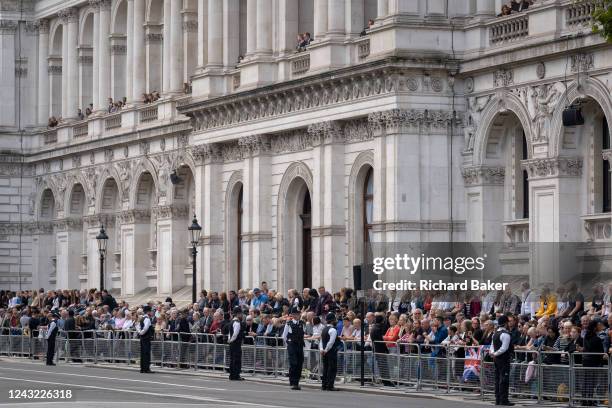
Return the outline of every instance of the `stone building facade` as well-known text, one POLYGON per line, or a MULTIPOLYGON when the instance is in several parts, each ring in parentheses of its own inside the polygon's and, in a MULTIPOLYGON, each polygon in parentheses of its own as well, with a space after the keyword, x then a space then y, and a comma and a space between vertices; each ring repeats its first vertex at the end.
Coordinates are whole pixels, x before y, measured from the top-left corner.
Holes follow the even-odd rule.
POLYGON ((203 226, 198 256, 198 286, 218 290, 257 286, 263 280, 282 290, 323 285, 335 289, 352 284, 352 267, 362 262, 365 243, 440 241, 503 242, 516 253, 507 266, 513 274, 527 274, 537 263, 524 248, 530 242, 580 242, 594 250, 588 256, 605 258, 611 234, 609 118, 612 113, 612 48, 589 28, 594 1, 538 0, 527 11, 497 18, 500 0, 22 0, 1 1, 0 5, 0 288, 81 288, 98 287, 100 269, 95 236, 103 223, 110 237, 104 285, 130 297, 152 287, 161 296, 191 285, 191 266, 186 229, 194 213, 203 226), (579 101, 586 124, 569 128, 562 125, 563 108, 579 101), (303 51, 296 51, 296 36, 308 31, 314 39, 303 51), (127 101, 118 112, 108 112, 108 98, 127 101), (161 99, 144 105, 142 94, 159 91, 161 99), (94 112, 83 120, 76 115, 92 103, 94 112), (57 127, 46 127, 50 116, 63 118, 57 127), (176 185, 169 178, 175 170, 181 180, 176 185))

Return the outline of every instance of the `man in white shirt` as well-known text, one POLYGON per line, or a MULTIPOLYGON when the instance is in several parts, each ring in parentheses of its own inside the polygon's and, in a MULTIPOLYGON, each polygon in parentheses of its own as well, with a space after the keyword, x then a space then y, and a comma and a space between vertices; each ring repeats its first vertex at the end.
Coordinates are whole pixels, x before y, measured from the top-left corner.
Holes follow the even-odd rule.
POLYGON ((319 344, 319 349, 322 356, 323 364, 322 386, 322 390, 327 391, 339 391, 334 386, 335 379, 337 374, 337 365, 338 351, 341 345, 335 326, 336 319, 334 313, 328 313, 326 317, 327 326, 323 330, 321 336, 321 340, 319 344))
POLYGON ((244 337, 244 332, 246 329, 242 323, 242 309, 238 306, 233 309, 233 318, 229 334, 230 336, 228 341, 230 354, 229 375, 229 379, 236 381, 245 380, 240 376, 241 370, 242 344, 244 337))
POLYGON ((530 318, 536 315, 538 304, 538 297, 536 293, 530 289, 529 282, 524 282, 521 287, 522 291, 521 296, 521 315, 530 318))
POLYGON ((289 375, 290 385, 293 390, 300 390, 299 381, 300 381, 304 358, 304 329, 303 324, 300 318, 301 313, 298 307, 294 306, 291 311, 292 319, 286 323, 282 336, 283 340, 287 347, 287 351, 289 363, 289 375))
POLYGON ((498 328, 493 337, 490 353, 494 361, 495 369, 495 387, 496 405, 509 406, 515 405, 508 400, 509 387, 510 365, 513 353, 513 347, 511 341, 511 336, 507 329, 508 319, 504 314, 498 318, 498 328))
POLYGON ((147 305, 143 307, 144 316, 141 319, 137 327, 138 334, 140 339, 140 373, 153 373, 150 369, 151 351, 151 342, 154 332, 154 328, 152 325, 150 316, 151 312, 151 307, 147 305))
POLYGON ((58 331, 58 328, 56 322, 57 316, 50 312, 47 316, 50 322, 48 326, 45 338, 47 341, 47 346, 46 365, 50 366, 54 366, 56 364, 53 362, 55 354, 55 342, 58 331))

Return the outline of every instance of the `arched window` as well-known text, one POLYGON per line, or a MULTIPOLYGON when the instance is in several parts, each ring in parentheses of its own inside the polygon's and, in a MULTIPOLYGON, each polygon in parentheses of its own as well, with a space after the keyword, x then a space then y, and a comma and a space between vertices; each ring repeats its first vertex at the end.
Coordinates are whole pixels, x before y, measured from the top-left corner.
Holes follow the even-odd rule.
POLYGON ((364 235, 364 240, 363 238, 364 246, 364 255, 368 254, 368 245, 371 241, 373 212, 373 169, 370 167, 364 181, 363 194, 362 201, 363 199, 363 210, 362 219, 364 235))
POLYGON ((243 188, 244 187, 240 186, 240 190, 238 196, 238 200, 236 208, 236 264, 236 278, 237 288, 242 288, 242 257, 243 223, 243 188))
POLYGON ((310 288, 312 281, 312 247, 311 224, 311 200, 309 191, 306 191, 304 198, 302 209, 302 213, 300 215, 302 222, 302 260, 303 258, 302 267, 302 288, 310 288))
MULTIPOLYGON (((611 185, 610 164, 608 160, 603 159, 602 168, 602 208, 602 212, 607 213, 611 212, 612 208, 611 191, 611 185)), ((610 138, 608 124, 605 115, 602 119, 602 136, 601 145, 602 151, 610 148, 610 138)))

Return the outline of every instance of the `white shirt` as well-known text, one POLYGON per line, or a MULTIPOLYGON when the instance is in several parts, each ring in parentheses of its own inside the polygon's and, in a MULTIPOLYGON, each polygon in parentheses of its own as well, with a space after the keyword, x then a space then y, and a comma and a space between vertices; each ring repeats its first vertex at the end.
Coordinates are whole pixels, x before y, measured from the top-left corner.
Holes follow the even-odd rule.
POLYGON ((45 339, 49 339, 49 336, 50 338, 52 332, 57 329, 56 321, 54 319, 49 325, 47 332, 45 336, 45 339))
MULTIPOLYGON (((503 332, 500 337, 502 344, 499 350, 496 351, 495 348, 494 344, 492 341, 491 348, 491 354, 494 356, 498 356, 502 354, 508 350, 510 344, 511 338, 510 334, 507 332, 503 332)), ((498 328, 497 331, 498 332, 503 330, 503 328, 498 328)))
POLYGON ((335 342, 337 335, 337 330, 331 325, 329 325, 330 328, 328 334, 329 332, 329 340, 324 350, 323 346, 323 342, 322 340, 319 344, 319 348, 321 351, 325 351, 325 353, 329 352, 333 346, 335 342))
POLYGON ((144 335, 150 327, 151 325, 151 321, 149 317, 147 316, 146 315, 142 324, 139 324, 139 327, 141 327, 141 330, 139 330, 139 335, 144 335))
MULTIPOLYGON (((286 345, 287 341, 287 338, 289 334, 292 334, 292 330, 290 325, 287 323, 286 325, 285 323, 284 330, 282 336, 282 338, 286 345)), ((295 324, 299 323, 298 322, 298 321, 294 319, 290 320, 295 324)))
POLYGON ((232 326, 232 335, 228 342, 229 343, 231 343, 235 341, 238 335, 241 328, 240 322, 238 320, 234 320, 232 326))

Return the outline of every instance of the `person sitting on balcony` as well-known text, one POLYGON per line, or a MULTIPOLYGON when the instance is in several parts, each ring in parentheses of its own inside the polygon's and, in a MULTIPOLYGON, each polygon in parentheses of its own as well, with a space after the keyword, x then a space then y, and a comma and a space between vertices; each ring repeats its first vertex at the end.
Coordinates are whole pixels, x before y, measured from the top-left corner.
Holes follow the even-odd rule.
POLYGON ((56 117, 55 116, 51 116, 48 121, 48 126, 49 128, 53 128, 57 126, 58 125, 58 121, 56 117))
POLYGON ((90 103, 88 107, 86 109, 85 114, 87 117, 93 113, 93 103, 90 103))
POLYGON ((532 4, 532 0, 511 0, 510 7, 512 12, 521 12, 527 9, 532 4))
POLYGON ((512 11, 511 7, 506 4, 503 4, 501 8, 501 13, 497 16, 500 17, 509 15, 513 12, 512 11))
POLYGON ((143 103, 147 104, 151 103, 151 94, 143 93, 142 95, 142 99, 143 103))
POLYGON ((360 34, 361 37, 365 36, 369 33, 366 32, 371 29, 374 24, 374 20, 373 19, 369 19, 368 21, 368 25, 363 30, 360 34))
POLYGON ((115 106, 113 102, 113 98, 108 97, 108 105, 107 109, 108 113, 114 112, 113 111, 114 106, 115 106))
POLYGON ((160 95, 158 91, 153 91, 151 94, 151 100, 152 102, 156 101, 160 99, 160 95))
POLYGON ((185 84, 184 82, 183 89, 184 87, 183 92, 186 94, 191 94, 192 89, 191 84, 186 82, 185 84))
POLYGON ((302 45, 304 41, 304 34, 300 33, 297 34, 296 45, 296 51, 298 52, 302 51, 302 45))
POLYGON ((127 102, 127 97, 124 96, 122 99, 121 104, 121 106, 126 106, 127 102))
POLYGON ((83 110, 79 108, 77 114, 77 115, 79 119, 80 120, 84 120, 85 117, 82 111, 83 110))

